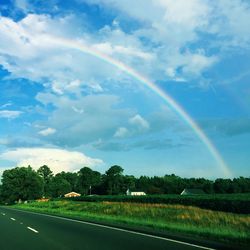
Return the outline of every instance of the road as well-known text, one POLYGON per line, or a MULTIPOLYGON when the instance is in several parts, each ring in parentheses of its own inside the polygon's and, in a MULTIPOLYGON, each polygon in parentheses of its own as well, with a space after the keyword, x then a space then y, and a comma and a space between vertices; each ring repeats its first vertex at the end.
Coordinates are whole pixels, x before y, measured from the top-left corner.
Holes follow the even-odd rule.
POLYGON ((36 250, 76 250, 80 249, 85 250, 154 250, 165 250, 169 249, 174 250, 190 250, 211 249, 183 242, 176 241, 151 235, 147 235, 130 231, 98 225, 80 221, 57 217, 39 214, 16 210, 4 207, 0 207, 0 250, 30 250, 28 249, 36 250))

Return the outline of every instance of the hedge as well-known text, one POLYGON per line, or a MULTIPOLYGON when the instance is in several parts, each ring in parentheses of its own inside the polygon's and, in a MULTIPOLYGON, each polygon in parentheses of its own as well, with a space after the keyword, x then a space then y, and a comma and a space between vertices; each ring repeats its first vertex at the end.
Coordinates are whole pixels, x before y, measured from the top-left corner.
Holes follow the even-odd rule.
POLYGON ((174 204, 179 204, 183 205, 194 206, 206 209, 235 213, 250 214, 250 194, 248 193, 246 194, 226 194, 204 195, 192 195, 187 196, 173 195, 155 195, 137 196, 115 195, 100 195, 84 196, 69 198, 63 198, 75 201, 96 202, 108 201, 113 202, 133 202, 137 203, 174 204))

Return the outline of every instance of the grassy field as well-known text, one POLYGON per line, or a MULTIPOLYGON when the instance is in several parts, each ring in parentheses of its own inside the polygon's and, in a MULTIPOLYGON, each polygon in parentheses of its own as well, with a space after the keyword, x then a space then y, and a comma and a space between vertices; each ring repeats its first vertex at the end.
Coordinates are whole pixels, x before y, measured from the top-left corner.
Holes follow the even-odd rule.
POLYGON ((130 203, 122 202, 87 202, 65 201, 51 201, 49 202, 33 202, 25 204, 19 204, 14 206, 16 208, 64 216, 68 217, 94 220, 120 223, 135 226, 141 226, 168 232, 176 232, 198 236, 203 238, 215 240, 223 242, 230 242, 242 244, 250 243, 250 215, 235 214, 208 210, 190 206, 177 205, 155 204, 130 203))

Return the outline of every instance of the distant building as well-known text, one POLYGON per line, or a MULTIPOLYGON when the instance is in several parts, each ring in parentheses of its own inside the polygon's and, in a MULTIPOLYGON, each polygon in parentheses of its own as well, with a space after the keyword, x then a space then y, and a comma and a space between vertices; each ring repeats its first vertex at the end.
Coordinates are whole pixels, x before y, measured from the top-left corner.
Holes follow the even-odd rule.
POLYGON ((132 191, 132 193, 129 189, 126 191, 126 195, 139 196, 146 195, 146 193, 141 191, 132 191))
POLYGON ((180 195, 202 195, 206 193, 201 189, 193 189, 185 188, 181 193, 180 195))
POLYGON ((82 195, 80 194, 75 192, 71 192, 66 194, 63 196, 67 198, 74 197, 78 197, 82 195))

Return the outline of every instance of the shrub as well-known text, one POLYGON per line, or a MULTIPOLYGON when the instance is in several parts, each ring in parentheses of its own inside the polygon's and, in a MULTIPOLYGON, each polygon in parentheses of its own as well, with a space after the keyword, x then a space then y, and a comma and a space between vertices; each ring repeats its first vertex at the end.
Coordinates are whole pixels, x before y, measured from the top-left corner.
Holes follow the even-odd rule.
POLYGON ((97 196, 85 196, 70 198, 66 199, 77 201, 98 202, 106 201, 115 202, 129 202, 144 203, 167 204, 177 204, 190 206, 194 206, 207 209, 220 211, 237 213, 248 214, 250 213, 250 194, 217 194, 213 195, 196 195, 191 196, 169 195, 157 195, 135 196, 116 195, 104 196, 103 195, 97 196))

